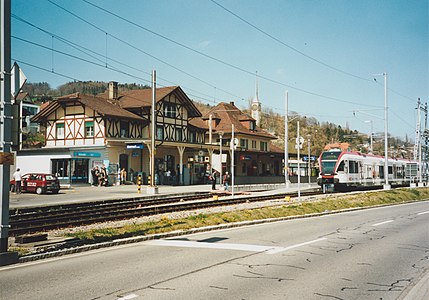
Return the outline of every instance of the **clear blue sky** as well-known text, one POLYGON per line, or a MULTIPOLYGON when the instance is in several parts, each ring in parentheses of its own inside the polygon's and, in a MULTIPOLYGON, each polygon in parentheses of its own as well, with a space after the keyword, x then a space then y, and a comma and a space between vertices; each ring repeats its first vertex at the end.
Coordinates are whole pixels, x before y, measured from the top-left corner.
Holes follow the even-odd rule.
POLYGON ((73 1, 45 0, 12 0, 12 58, 19 61, 30 82, 47 82, 54 88, 72 79, 38 69, 51 70, 78 80, 109 81, 150 84, 150 71, 156 69, 159 86, 180 85, 192 99, 211 104, 233 101, 242 109, 255 94, 255 71, 259 74, 259 98, 264 108, 270 108, 283 115, 285 90, 289 90, 289 110, 305 115, 368 133, 371 125, 364 120, 373 120, 375 133, 384 130, 383 113, 384 97, 383 76, 377 76, 375 83, 373 74, 388 73, 389 131, 394 136, 414 138, 417 97, 426 103, 429 99, 428 87, 429 43, 429 8, 427 0, 362 0, 356 1, 334 0, 278 0, 262 1, 240 0, 156 0, 137 1, 101 0, 73 1), (50 48, 99 64, 99 66, 57 53, 50 48), (87 48, 81 51, 59 40, 87 48), (109 14, 100 7, 117 15, 109 14), (42 48, 27 41, 46 47, 42 48))

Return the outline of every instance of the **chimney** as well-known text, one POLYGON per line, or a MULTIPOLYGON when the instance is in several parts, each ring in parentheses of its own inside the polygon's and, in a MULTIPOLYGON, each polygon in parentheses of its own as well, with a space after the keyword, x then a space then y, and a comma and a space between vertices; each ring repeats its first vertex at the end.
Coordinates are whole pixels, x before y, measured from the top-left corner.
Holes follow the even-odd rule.
POLYGON ((230 103, 233 107, 234 105, 234 101, 231 101, 230 103))
POLYGON ((110 100, 114 100, 118 99, 118 82, 112 81, 110 81, 108 86, 109 98, 110 100))

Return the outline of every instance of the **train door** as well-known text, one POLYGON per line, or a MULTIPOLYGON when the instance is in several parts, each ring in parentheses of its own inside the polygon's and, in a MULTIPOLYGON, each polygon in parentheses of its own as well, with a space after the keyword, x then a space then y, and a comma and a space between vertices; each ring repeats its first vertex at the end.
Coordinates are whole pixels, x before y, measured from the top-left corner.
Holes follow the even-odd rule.
POLYGON ((384 166, 380 165, 379 168, 379 177, 380 179, 384 179, 384 166))
POLYGON ((365 177, 364 169, 364 165, 363 165, 362 161, 358 161, 359 178, 360 183, 362 184, 365 177))

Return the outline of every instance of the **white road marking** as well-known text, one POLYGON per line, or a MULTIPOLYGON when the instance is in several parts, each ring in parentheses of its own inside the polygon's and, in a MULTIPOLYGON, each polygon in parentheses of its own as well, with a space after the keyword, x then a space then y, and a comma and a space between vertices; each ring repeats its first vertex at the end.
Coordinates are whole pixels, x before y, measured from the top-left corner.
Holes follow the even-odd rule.
POLYGON ((199 248, 217 249, 236 250, 256 252, 261 252, 277 248, 281 248, 279 247, 266 246, 243 244, 217 243, 201 242, 189 241, 167 240, 154 240, 146 243, 153 245, 164 246, 180 247, 199 248))
POLYGON ((289 246, 284 248, 278 247, 278 249, 274 249, 267 251, 267 254, 273 254, 285 251, 303 246, 319 242, 328 239, 326 238, 321 238, 314 240, 298 244, 289 246))
POLYGON ((386 221, 374 224, 371 226, 378 226, 393 222, 395 221, 393 220, 390 220, 386 221))
POLYGON ((418 213, 418 215, 429 214, 429 211, 424 211, 426 212, 422 212, 418 213))
POLYGON ((134 294, 131 294, 127 295, 123 297, 116 299, 119 300, 126 300, 133 299, 139 297, 139 295, 134 294))
POLYGON ((279 247, 267 246, 244 244, 216 243, 201 242, 189 241, 165 240, 154 240, 147 242, 147 244, 161 246, 183 247, 198 248, 217 249, 232 250, 236 250, 256 252, 265 252, 265 250, 267 254, 273 254, 285 251, 306 245, 321 241, 327 238, 322 238, 315 240, 311 241, 286 247, 279 247))

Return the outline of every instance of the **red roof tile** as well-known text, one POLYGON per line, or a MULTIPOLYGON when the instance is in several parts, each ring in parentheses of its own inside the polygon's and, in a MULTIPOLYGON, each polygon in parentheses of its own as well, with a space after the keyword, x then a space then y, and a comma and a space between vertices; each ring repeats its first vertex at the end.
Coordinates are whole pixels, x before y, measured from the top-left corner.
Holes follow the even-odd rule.
POLYGON ((222 131, 225 133, 232 133, 232 124, 234 124, 234 129, 235 133, 239 133, 253 136, 264 137, 270 139, 276 139, 276 137, 269 133, 259 127, 255 126, 255 130, 251 130, 244 125, 241 121, 255 121, 253 118, 245 114, 232 103, 221 102, 202 117, 205 120, 209 119, 210 114, 217 116, 220 121, 214 129, 214 131, 222 131))

